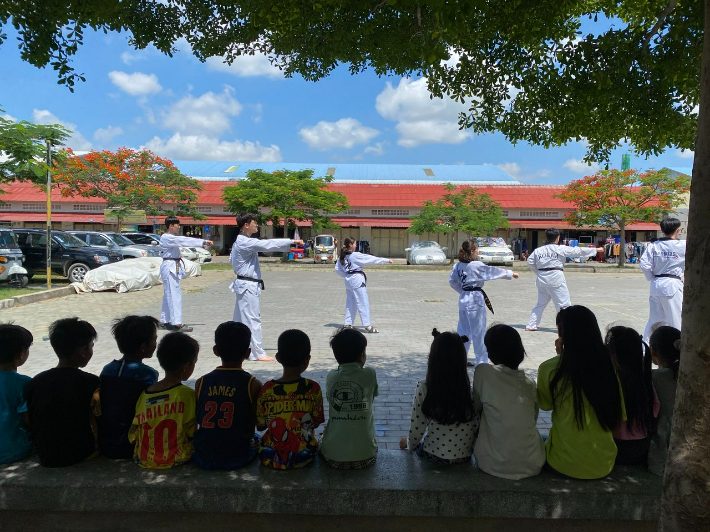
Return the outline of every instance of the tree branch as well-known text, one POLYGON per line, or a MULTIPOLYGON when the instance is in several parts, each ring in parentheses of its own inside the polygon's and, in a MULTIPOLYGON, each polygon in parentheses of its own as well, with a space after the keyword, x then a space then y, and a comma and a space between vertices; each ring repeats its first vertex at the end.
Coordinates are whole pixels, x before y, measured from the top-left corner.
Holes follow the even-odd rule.
POLYGON ((664 10, 660 15, 656 23, 644 39, 641 51, 642 54, 647 54, 651 39, 660 31, 665 21, 668 16, 675 8, 677 4, 677 0, 670 0, 669 3, 664 10))

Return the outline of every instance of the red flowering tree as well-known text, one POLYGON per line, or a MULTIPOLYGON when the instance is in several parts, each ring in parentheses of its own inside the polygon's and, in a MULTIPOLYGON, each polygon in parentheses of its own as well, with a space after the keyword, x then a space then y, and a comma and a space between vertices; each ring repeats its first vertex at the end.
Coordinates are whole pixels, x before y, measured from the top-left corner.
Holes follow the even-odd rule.
MULTIPOLYGON (((621 171, 613 169, 600 171, 593 175, 569 183, 565 191, 556 196, 575 205, 576 209, 564 217, 574 226, 602 227, 619 230, 622 242, 626 242, 626 227, 631 224, 642 222, 658 222, 677 207, 686 201, 685 194, 689 191, 690 181, 684 177, 670 178, 666 171, 651 171, 640 173, 634 170, 621 171)), ((623 267, 625 260, 625 254, 620 252, 618 264, 623 267)))
POLYGON ((156 215, 160 214, 186 216, 196 219, 204 218, 196 209, 197 193, 202 187, 199 182, 182 174, 170 160, 162 158, 147 150, 136 151, 126 148, 119 148, 116 152, 104 151, 99 152, 93 151, 86 155, 67 157, 55 164, 53 178, 58 185, 64 198, 78 196, 105 199, 108 208, 114 210, 118 218, 119 230, 122 218, 134 211, 143 210, 148 215, 156 215))

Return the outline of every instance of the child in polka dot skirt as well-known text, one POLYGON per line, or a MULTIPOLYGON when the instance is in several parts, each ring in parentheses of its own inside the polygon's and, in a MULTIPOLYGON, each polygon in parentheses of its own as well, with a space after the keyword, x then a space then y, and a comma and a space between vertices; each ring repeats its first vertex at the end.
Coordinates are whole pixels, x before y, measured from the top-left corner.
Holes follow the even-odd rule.
POLYGON ((452 464, 470 461, 475 437, 479 424, 479 417, 474 413, 471 387, 471 383, 468 376, 465 344, 469 339, 452 332, 439 333, 435 328, 432 333, 434 337, 430 351, 426 379, 418 383, 413 402, 409 436, 401 439, 400 448, 412 451, 424 458, 443 464, 452 464))

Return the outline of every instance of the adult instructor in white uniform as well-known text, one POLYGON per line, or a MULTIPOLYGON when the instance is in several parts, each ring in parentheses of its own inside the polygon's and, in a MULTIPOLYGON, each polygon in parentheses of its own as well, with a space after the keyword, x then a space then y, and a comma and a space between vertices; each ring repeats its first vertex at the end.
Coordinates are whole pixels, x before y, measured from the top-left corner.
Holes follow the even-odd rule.
POLYGON ((258 257, 258 252, 288 251, 291 244, 301 245, 304 241, 289 239, 259 239, 251 237, 259 230, 255 215, 243 213, 237 216, 237 226, 240 231, 233 245, 230 256, 230 262, 237 277, 230 287, 231 291, 236 294, 236 302, 234 312, 233 321, 243 323, 248 326, 251 331, 251 352, 249 360, 268 361, 273 361, 274 358, 267 356, 262 346, 262 334, 259 297, 264 285, 261 275, 258 257))
POLYGON ((643 335, 644 341, 648 342, 654 325, 658 323, 667 324, 679 330, 681 326, 681 315, 683 300, 683 278, 685 265, 686 241, 677 239, 681 229, 679 218, 667 217, 661 221, 660 226, 664 237, 648 245, 640 260, 640 267, 650 284, 649 311, 649 319, 643 335))
POLYGON ((604 248, 584 248, 559 245, 560 233, 557 229, 547 229, 546 234, 547 243, 533 251, 527 260, 528 267, 537 277, 536 283, 538 290, 538 298, 537 303, 531 313, 529 321, 526 327, 526 331, 537 331, 545 308, 552 299, 556 312, 571 305, 570 297, 564 274, 564 265, 567 257, 576 258, 582 257, 587 258, 594 256, 604 248))
POLYGON ((212 245, 212 241, 183 236, 179 235, 180 221, 176 216, 168 216, 165 220, 166 232, 160 237, 160 254, 163 260, 160 269, 160 274, 164 290, 160 322, 158 326, 162 329, 177 330, 184 332, 191 332, 193 328, 182 324, 182 295, 180 287, 180 279, 184 278, 185 271, 181 256, 180 247, 207 247, 212 245))

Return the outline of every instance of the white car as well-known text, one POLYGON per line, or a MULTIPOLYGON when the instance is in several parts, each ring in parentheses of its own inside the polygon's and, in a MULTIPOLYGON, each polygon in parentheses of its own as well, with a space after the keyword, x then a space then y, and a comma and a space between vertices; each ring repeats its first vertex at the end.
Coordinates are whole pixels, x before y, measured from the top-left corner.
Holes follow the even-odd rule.
POLYGON ((431 241, 422 241, 418 242, 413 242, 410 247, 405 249, 406 259, 407 264, 430 264, 443 265, 448 263, 446 252, 448 248, 440 246, 437 242, 431 241))
POLYGON ((207 250, 203 248, 200 247, 190 248, 189 249, 198 254, 196 259, 190 259, 202 264, 212 261, 212 257, 211 253, 207 250))
POLYGON ((198 251, 197 253, 196 248, 180 247, 181 257, 188 260, 195 262, 199 262, 198 258, 199 258, 198 251))
POLYGON ((509 266, 513 266, 514 257, 512 251, 503 238, 497 237, 477 237, 478 247, 478 259, 482 262, 488 264, 501 264, 509 266))

